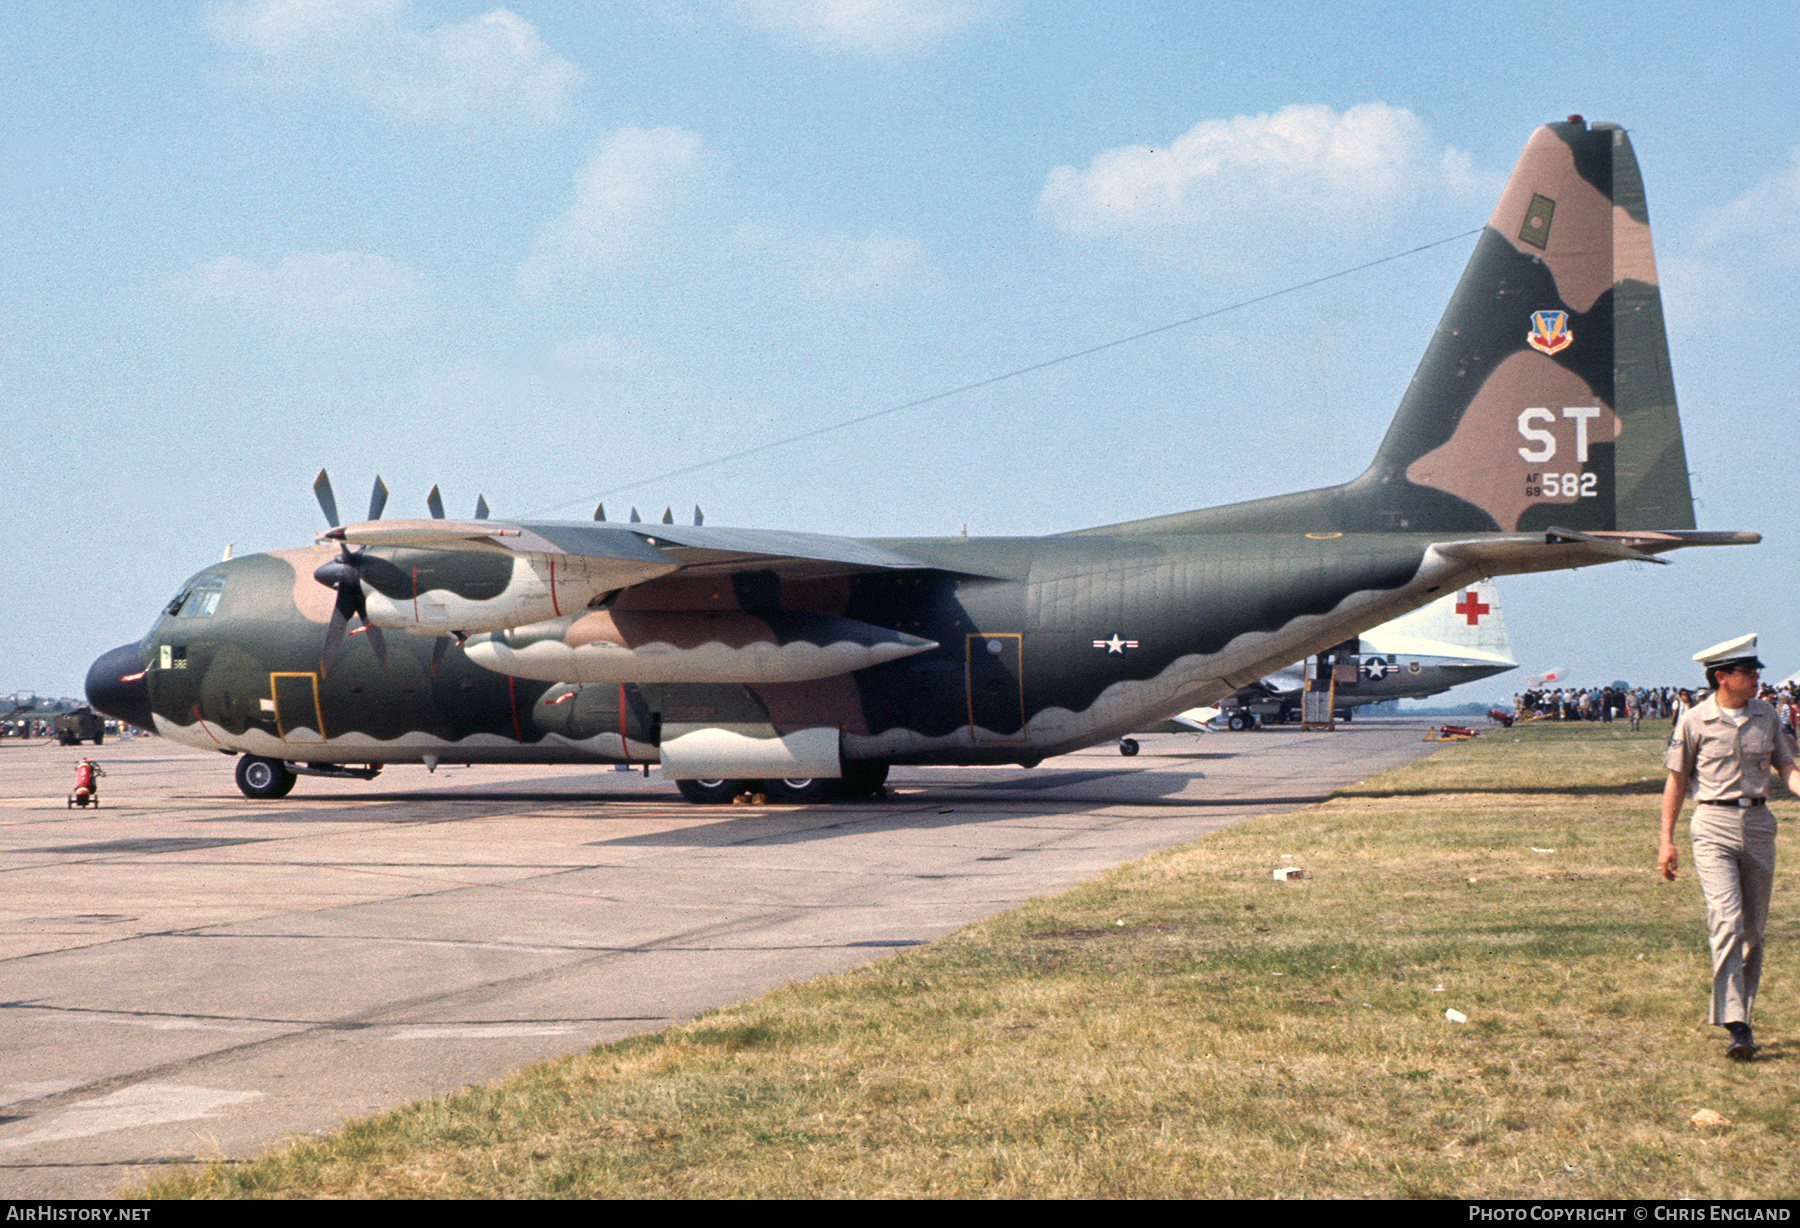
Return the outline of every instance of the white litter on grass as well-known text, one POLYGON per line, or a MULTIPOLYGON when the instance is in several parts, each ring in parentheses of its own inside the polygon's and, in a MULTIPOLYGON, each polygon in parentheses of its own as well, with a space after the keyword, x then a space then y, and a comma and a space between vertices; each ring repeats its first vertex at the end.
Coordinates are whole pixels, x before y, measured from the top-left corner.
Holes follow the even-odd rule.
POLYGON ((1445 1010, 1445 1018, 1449 1021, 1455 1023, 1464 1023, 1468 1022, 1468 1017, 1459 1011, 1453 1008, 1445 1010))
POLYGON ((1274 869, 1273 874, 1274 881, 1287 882, 1303 878, 1303 872, 1301 868, 1296 866, 1282 866, 1274 869))
POLYGON ((1534 846, 1527 846, 1532 852, 1543 854, 1554 854, 1555 850, 1552 848, 1542 848, 1534 846))

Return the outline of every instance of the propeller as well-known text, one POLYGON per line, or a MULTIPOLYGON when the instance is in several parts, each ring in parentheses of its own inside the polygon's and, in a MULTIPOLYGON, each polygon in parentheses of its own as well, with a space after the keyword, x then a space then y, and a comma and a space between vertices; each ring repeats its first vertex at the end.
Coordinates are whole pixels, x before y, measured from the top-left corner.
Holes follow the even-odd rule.
MULTIPOLYGON (((427 505, 432 519, 445 520, 444 504, 438 486, 434 485, 427 497, 427 505)), ((473 520, 488 520, 490 512, 484 496, 478 495, 474 511, 473 520)))
MULTIPOLYGON (((439 636, 434 639, 431 661, 431 667, 434 674, 441 665, 453 640, 451 636, 439 636)), ((432 518, 440 520, 445 519, 444 507, 439 487, 435 484, 427 495, 427 505, 432 518)), ((483 496, 478 495, 473 518, 477 520, 486 520, 489 516, 489 509, 483 496)))
MULTIPOLYGON (((321 675, 327 673, 341 648, 352 616, 360 619, 378 663, 385 669, 386 661, 385 640, 380 629, 369 621, 361 578, 362 550, 352 551, 347 542, 340 544, 337 557, 317 568, 313 574, 316 581, 337 592, 320 662, 321 675)), ((337 505, 327 472, 323 468, 314 483, 314 492, 331 528, 338 529, 337 505)), ((377 475, 371 492, 368 520, 378 520, 386 505, 389 490, 377 475)))

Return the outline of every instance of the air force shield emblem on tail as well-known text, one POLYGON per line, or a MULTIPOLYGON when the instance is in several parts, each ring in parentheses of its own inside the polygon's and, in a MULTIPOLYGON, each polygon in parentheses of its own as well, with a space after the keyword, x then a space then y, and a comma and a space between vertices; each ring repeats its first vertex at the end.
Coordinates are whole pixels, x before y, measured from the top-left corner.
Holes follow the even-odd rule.
POLYGON ((1531 347, 1547 355, 1553 355, 1565 349, 1574 339, 1568 328, 1568 314, 1560 310, 1545 310, 1532 313, 1532 326, 1527 338, 1531 347))

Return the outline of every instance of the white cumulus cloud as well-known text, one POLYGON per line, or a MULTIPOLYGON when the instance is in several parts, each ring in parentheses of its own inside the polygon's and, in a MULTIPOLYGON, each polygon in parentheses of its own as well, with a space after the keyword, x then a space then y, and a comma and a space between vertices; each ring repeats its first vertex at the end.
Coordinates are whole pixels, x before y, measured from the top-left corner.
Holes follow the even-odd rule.
POLYGON ((609 134, 598 143, 589 161, 575 177, 575 202, 544 228, 535 250, 518 271, 522 285, 540 285, 560 278, 590 272, 638 252, 654 242, 690 202, 703 179, 708 158, 702 138, 692 132, 670 127, 647 129, 628 127, 609 134))
POLYGON ((734 228, 731 242, 739 254, 748 258, 750 267, 767 271, 759 278, 766 284, 784 284, 815 300, 841 300, 857 298, 878 292, 917 276, 922 265, 919 243, 907 237, 881 232, 861 235, 843 232, 815 232, 784 226, 745 224, 734 228))
POLYGON ((344 251, 291 253, 270 267, 234 256, 218 257, 165 282, 165 290, 175 299, 195 308, 224 310, 236 316, 284 332, 384 331, 406 326, 417 319, 425 307, 426 294, 418 277, 407 267, 377 254, 344 251))
POLYGON ((752 20, 770 30, 826 51, 843 51, 880 56, 916 55, 926 53, 957 33, 987 16, 992 5, 971 0, 735 0, 736 6, 752 20))
POLYGON ((1467 154, 1435 141, 1425 123, 1408 110, 1375 101, 1339 112, 1325 105, 1291 105, 1271 114, 1202 121, 1163 146, 1130 145, 1102 151, 1083 169, 1063 165, 1051 171, 1037 201, 1040 215, 1067 233, 1090 239, 1120 239, 1157 244, 1173 239, 1225 247, 1240 245, 1276 229, 1327 238, 1402 223, 1419 207, 1470 198, 1479 188, 1467 154))
POLYGON ((407 0, 235 0, 210 7, 204 25, 218 45, 239 55, 252 75, 274 87, 356 97, 403 119, 461 124, 486 122, 553 123, 564 121, 581 74, 575 65, 547 47, 532 24, 506 8, 498 8, 463 22, 427 25, 414 14, 407 0))
POLYGON ((918 265, 920 255, 917 243, 905 237, 882 233, 863 236, 835 234, 818 236, 806 244, 802 266, 808 287, 818 297, 832 297, 865 292, 887 285, 912 273, 918 265))

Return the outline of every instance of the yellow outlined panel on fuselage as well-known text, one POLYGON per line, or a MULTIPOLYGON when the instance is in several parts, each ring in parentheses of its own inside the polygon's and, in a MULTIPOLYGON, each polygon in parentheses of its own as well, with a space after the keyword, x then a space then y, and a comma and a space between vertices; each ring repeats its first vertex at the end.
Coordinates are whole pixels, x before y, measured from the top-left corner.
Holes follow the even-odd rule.
POLYGON ((318 674, 310 672, 270 672, 271 697, 274 703, 278 734, 284 742, 307 744, 324 743, 326 739, 318 693, 318 674))

